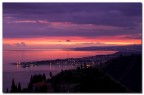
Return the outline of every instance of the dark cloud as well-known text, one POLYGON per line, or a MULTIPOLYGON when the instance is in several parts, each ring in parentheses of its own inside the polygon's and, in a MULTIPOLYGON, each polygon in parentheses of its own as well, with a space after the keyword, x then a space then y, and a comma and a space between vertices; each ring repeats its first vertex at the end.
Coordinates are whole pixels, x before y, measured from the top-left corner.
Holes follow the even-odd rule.
POLYGON ((38 13, 49 14, 70 13, 78 12, 83 11, 88 11, 86 12, 93 11, 107 11, 116 10, 121 12, 126 15, 133 16, 135 16, 140 15, 141 17, 142 11, 142 4, 140 3, 3 3, 4 13, 20 14, 25 13, 29 13, 33 14, 36 13, 36 14, 38 13))
POLYGON ((96 29, 88 29, 75 27, 67 28, 63 27, 63 30, 62 28, 58 28, 50 27, 49 25, 30 23, 17 23, 19 24, 13 23, 4 23, 3 32, 4 30, 3 36, 6 38, 22 38, 33 37, 54 36, 75 36, 90 37, 105 36, 109 36, 125 34, 130 34, 134 35, 138 33, 141 33, 142 29, 141 30, 142 16, 142 4, 140 3, 3 3, 3 19, 7 17, 13 18, 13 20, 34 20, 36 21, 41 20, 45 20, 51 22, 69 22, 75 24, 81 25, 86 24, 91 24, 99 26, 101 25, 106 26, 118 27, 118 29, 114 30, 110 30, 104 29, 106 30, 96 29))
POLYGON ((14 43, 14 46, 21 47, 27 46, 26 45, 26 43, 25 42, 22 42, 18 43, 14 43))
POLYGON ((141 27, 140 29, 138 28, 119 28, 112 30, 114 29, 110 30, 106 29, 105 30, 99 29, 94 29, 88 28, 86 29, 85 27, 79 28, 79 26, 67 28, 65 27, 61 28, 63 27, 57 28, 58 27, 45 26, 45 25, 43 26, 35 24, 25 24, 27 23, 22 24, 18 23, 19 24, 9 24, 5 25, 3 29, 4 29, 3 36, 5 38, 23 38, 40 37, 45 37, 60 36, 58 37, 63 36, 63 37, 66 36, 74 36, 87 37, 91 37, 106 36, 110 36, 121 35, 128 34, 135 35, 139 33, 141 33, 141 27))
POLYGON ((133 26, 133 27, 137 24, 135 23, 134 23, 139 16, 140 21, 141 20, 142 10, 142 4, 140 3, 4 3, 3 6, 3 12, 4 14, 8 14, 17 18, 24 19, 44 19, 53 22, 69 22, 81 24, 88 24, 107 25, 118 26, 122 27, 127 26, 133 26))
POLYGON ((66 40, 66 42, 71 42, 71 40, 66 40))

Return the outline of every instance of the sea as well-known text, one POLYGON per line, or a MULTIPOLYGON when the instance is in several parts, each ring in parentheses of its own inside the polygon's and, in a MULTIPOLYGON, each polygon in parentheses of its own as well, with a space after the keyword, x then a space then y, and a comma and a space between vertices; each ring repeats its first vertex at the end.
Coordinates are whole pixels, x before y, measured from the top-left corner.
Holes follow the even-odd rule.
POLYGON ((30 79, 31 75, 38 74, 45 74, 47 78, 49 78, 49 74, 51 71, 54 76, 62 70, 76 69, 75 68, 77 67, 74 65, 56 65, 50 64, 52 65, 41 65, 28 68, 22 68, 21 66, 17 65, 12 65, 12 63, 25 62, 39 61, 48 60, 62 59, 69 58, 79 58, 91 56, 100 55, 106 55, 115 53, 118 51, 101 51, 97 50, 93 51, 80 51, 70 50, 55 49, 51 49, 47 50, 4 50, 3 53, 3 80, 2 78, 3 84, 3 92, 6 92, 6 89, 10 90, 12 81, 12 79, 14 79, 16 84, 18 84, 20 81, 22 88, 28 87, 27 86, 30 79))

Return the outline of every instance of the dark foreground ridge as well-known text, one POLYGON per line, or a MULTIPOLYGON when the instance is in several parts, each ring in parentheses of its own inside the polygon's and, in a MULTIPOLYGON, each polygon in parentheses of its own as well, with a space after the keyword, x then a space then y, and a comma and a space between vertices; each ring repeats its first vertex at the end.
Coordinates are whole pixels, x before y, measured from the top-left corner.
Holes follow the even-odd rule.
POLYGON ((104 93, 141 93, 142 91, 142 61, 141 54, 133 54, 131 55, 124 55, 126 56, 120 55, 119 57, 111 59, 104 64, 99 65, 101 66, 97 66, 87 67, 86 65, 82 64, 81 66, 74 70, 68 70, 62 71, 58 74, 55 76, 54 77, 50 71, 50 78, 48 79, 47 80, 45 74, 42 74, 31 76, 31 78, 27 88, 21 88, 20 82, 17 86, 14 81, 13 79, 11 88, 7 89, 7 92, 10 93, 57 93, 104 93))

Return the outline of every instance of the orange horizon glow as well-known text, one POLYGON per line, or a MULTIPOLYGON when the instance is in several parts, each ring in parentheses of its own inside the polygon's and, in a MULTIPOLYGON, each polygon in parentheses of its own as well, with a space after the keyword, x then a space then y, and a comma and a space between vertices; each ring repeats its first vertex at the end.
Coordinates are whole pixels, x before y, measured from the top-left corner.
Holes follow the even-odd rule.
POLYGON ((86 43, 90 43, 94 44, 101 43, 105 44, 120 45, 128 45, 135 44, 139 44, 143 43, 141 41, 141 39, 133 39, 123 38, 123 39, 119 37, 102 37, 92 38, 76 37, 47 37, 49 38, 45 37, 42 37, 38 38, 4 38, 3 40, 3 44, 11 44, 23 42, 27 44, 28 45, 58 45, 56 44, 61 45, 74 45, 86 43), (68 40, 70 41, 67 41, 68 40))

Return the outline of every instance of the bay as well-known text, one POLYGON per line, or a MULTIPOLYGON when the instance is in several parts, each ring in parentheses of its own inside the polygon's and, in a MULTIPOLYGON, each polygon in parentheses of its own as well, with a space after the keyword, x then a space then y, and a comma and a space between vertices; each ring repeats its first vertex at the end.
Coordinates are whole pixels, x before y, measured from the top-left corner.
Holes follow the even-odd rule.
POLYGON ((67 50, 63 50, 57 49, 59 50, 15 50, 3 51, 3 92, 5 92, 7 88, 10 88, 11 86, 11 82, 13 78, 15 79, 16 83, 20 82, 22 86, 22 88, 27 86, 28 83, 31 76, 31 75, 38 74, 46 74, 46 77, 49 78, 49 73, 52 72, 53 76, 62 70, 75 69, 76 67, 77 66, 69 65, 42 65, 29 68, 20 68, 22 67, 15 65, 13 65, 10 63, 23 62, 37 61, 46 60, 65 59, 66 58, 79 58, 83 57, 99 55, 103 55, 112 54, 116 52, 116 51, 81 51, 67 50))

